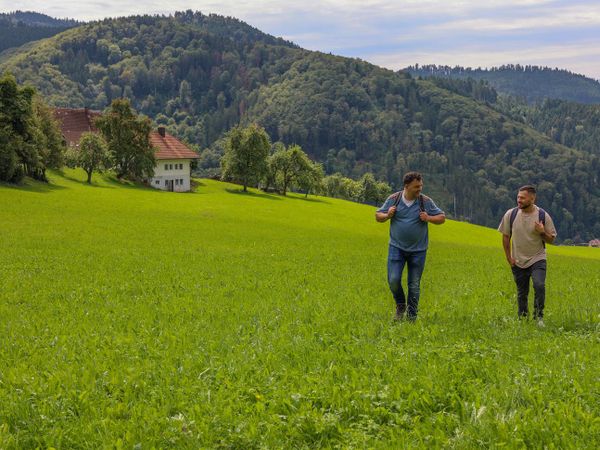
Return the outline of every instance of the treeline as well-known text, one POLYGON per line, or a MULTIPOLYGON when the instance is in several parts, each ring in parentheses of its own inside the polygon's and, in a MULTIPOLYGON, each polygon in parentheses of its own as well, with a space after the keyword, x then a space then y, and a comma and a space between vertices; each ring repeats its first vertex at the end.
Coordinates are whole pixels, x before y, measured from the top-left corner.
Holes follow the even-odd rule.
POLYGON ((45 181, 47 168, 58 168, 62 166, 64 149, 62 137, 57 124, 53 117, 52 111, 35 92, 32 87, 21 87, 17 85, 15 78, 9 75, 4 75, 0 80, 0 181, 18 183, 26 176, 45 181))
POLYGON ((485 80, 500 93, 515 96, 523 99, 528 103, 541 102, 545 99, 559 99, 587 104, 600 103, 600 83, 596 80, 562 69, 531 65, 510 64, 488 69, 437 65, 410 66, 403 69, 414 76, 427 77, 485 80))
POLYGON ((142 16, 91 23, 55 37, 32 50, 12 57, 3 65, 38 87, 51 104, 104 109, 113 99, 125 96, 135 108, 169 129, 174 135, 203 149, 199 170, 214 174, 221 170, 220 162, 225 150, 223 135, 233 127, 258 123, 275 142, 300 146, 312 160, 322 163, 325 175, 337 174, 356 180, 368 173, 396 188, 401 186, 401 176, 410 169, 425 173, 426 188, 452 217, 494 227, 502 214, 514 204, 515 190, 525 183, 538 184, 540 202, 555 217, 561 236, 585 240, 600 235, 600 192, 597 156, 558 145, 533 129, 501 113, 492 88, 478 81, 455 82, 416 79, 407 73, 394 73, 363 61, 301 50, 292 44, 267 35, 235 19, 184 12, 171 17, 142 16))
POLYGON ((377 181, 372 173, 366 173, 357 182, 338 173, 325 177, 322 164, 312 161, 300 146, 294 144, 287 147, 281 142, 277 142, 272 145, 270 138, 264 129, 255 124, 245 127, 234 127, 224 139, 224 153, 220 159, 221 171, 220 179, 240 183, 246 192, 248 186, 255 186, 266 191, 274 190, 285 196, 291 190, 302 192, 307 196, 311 193, 376 205, 382 203, 390 193, 391 187, 386 183, 377 181))
POLYGON ((14 25, 22 26, 25 25, 29 26, 58 27, 74 27, 82 24, 82 22, 72 19, 59 19, 40 13, 32 11, 26 11, 16 10, 16 11, 5 13, 0 13, 0 20, 4 21, 8 21, 14 25))

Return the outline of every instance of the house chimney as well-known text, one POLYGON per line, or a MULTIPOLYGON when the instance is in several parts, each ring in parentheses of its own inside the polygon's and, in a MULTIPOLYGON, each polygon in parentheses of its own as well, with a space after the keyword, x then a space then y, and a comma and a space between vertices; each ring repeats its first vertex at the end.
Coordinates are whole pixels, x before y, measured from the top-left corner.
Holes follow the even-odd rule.
POLYGON ((158 133, 161 135, 159 136, 165 137, 165 127, 161 126, 159 127, 158 128, 158 133))

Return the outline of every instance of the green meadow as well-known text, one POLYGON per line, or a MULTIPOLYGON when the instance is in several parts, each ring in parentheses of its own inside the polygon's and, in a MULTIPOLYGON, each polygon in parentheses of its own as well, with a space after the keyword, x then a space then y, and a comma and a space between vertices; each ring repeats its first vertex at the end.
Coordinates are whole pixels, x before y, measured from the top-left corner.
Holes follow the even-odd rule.
POLYGON ((373 207, 326 198, 290 194, 287 198, 255 191, 243 195, 239 186, 201 179, 194 194, 169 193, 116 182, 110 177, 94 177, 94 186, 85 185, 83 171, 52 172, 50 185, 32 182, 20 187, 0 186, 0 448, 116 448, 120 449, 199 448, 596 448, 600 446, 600 249, 549 247, 545 328, 539 329, 534 322, 516 320, 516 289, 502 251, 500 234, 495 230, 451 221, 430 228, 430 247, 423 281, 418 322, 391 323, 394 307, 386 282, 388 224, 375 223, 373 207))

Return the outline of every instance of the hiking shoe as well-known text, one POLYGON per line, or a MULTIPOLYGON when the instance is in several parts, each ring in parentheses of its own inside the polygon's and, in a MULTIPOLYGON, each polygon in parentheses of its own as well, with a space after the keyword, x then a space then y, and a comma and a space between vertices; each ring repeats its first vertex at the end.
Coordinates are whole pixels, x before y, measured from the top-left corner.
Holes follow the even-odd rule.
POLYGON ((405 312, 406 308, 405 305, 397 304, 396 305, 396 312, 393 319, 395 321, 401 321, 404 317, 405 312))

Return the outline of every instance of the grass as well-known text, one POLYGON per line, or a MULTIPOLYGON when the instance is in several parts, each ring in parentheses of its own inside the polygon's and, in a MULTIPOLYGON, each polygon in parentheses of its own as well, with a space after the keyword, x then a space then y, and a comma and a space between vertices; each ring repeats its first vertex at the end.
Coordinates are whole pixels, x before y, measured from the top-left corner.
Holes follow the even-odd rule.
POLYGON ((95 178, 93 187, 85 185, 83 172, 52 173, 50 186, 29 181, 25 187, 0 186, 0 448, 376 448, 431 447, 466 448, 599 448, 600 436, 600 253, 599 249, 549 247, 546 328, 516 320, 515 288, 496 230, 450 221, 439 227, 430 226, 430 251, 422 284, 421 311, 417 324, 392 324, 393 303, 386 284, 387 225, 374 223, 374 208, 326 198, 283 197, 255 192, 245 195, 235 186, 203 179, 195 194, 175 194, 120 184, 109 178, 95 178))

